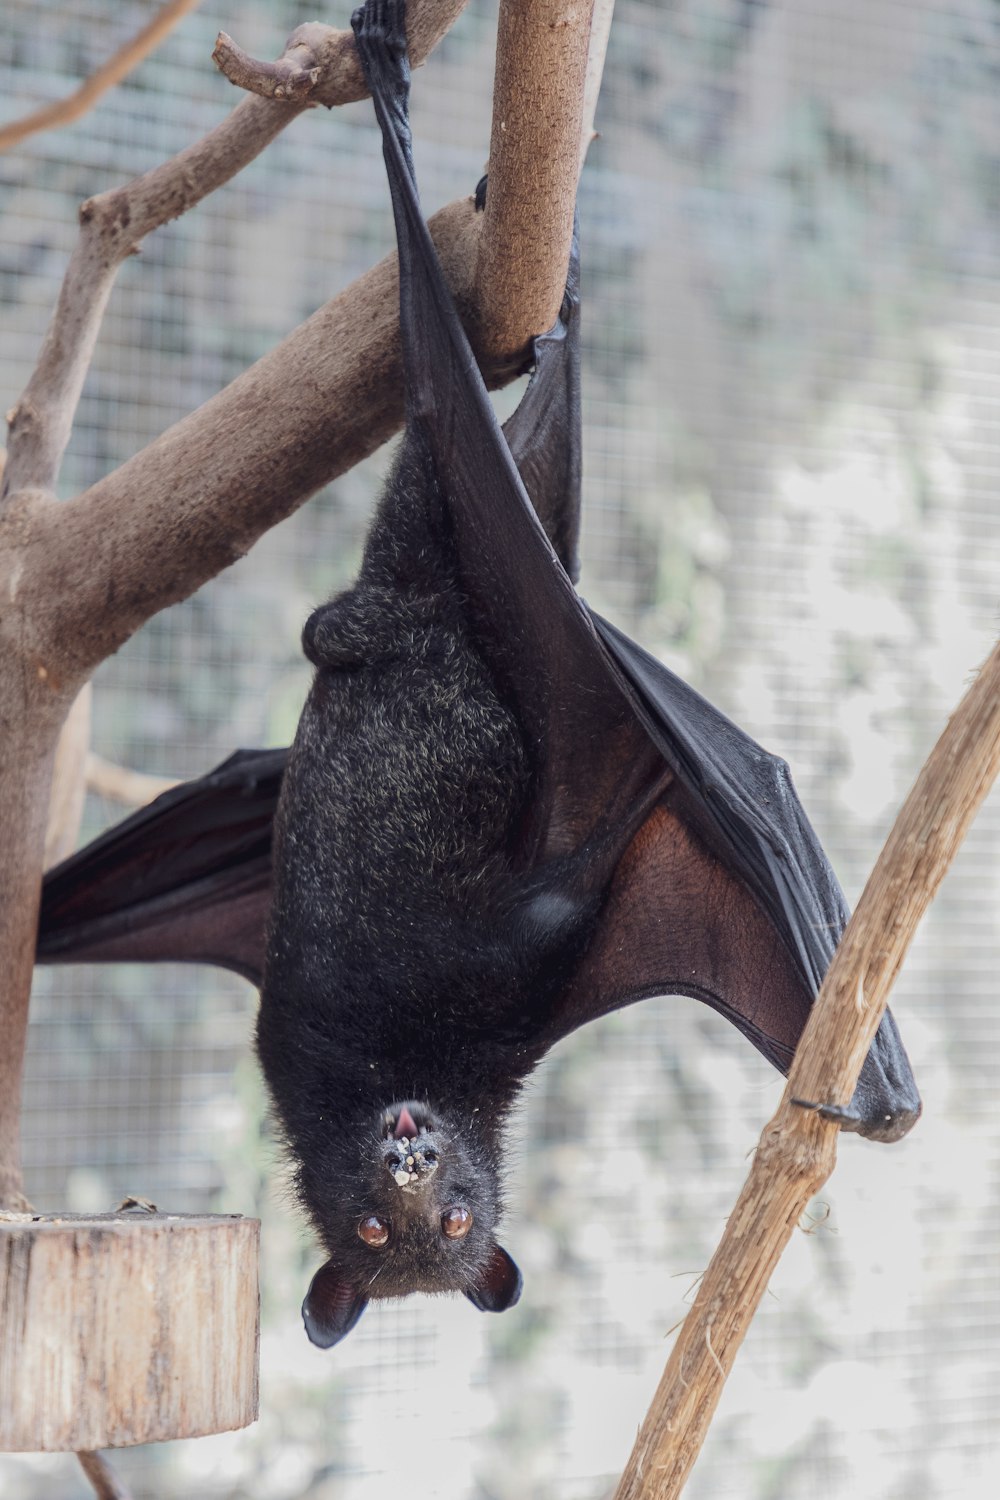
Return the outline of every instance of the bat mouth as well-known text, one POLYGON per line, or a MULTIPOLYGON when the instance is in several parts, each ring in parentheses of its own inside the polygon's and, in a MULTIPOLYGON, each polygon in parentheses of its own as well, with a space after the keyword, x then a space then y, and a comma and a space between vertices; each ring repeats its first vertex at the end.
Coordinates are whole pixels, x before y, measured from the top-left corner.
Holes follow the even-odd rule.
POLYGON ((412 1142, 435 1129, 435 1121, 428 1106, 411 1101, 405 1103, 395 1104, 386 1110, 382 1118, 382 1129, 383 1139, 412 1142))
POLYGON ((392 1106, 383 1116, 383 1138, 382 1157, 384 1165, 398 1188, 405 1192, 415 1192, 424 1188, 437 1171, 440 1157, 439 1145, 434 1133, 434 1121, 428 1107, 411 1102, 392 1106))

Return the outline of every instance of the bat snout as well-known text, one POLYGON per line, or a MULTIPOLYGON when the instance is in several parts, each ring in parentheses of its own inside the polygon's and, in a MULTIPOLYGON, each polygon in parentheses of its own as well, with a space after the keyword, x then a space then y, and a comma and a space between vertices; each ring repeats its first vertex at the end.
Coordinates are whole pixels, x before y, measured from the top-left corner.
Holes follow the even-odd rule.
POLYGON ((438 1147, 432 1136, 425 1133, 410 1139, 406 1137, 396 1138, 386 1142, 383 1148, 383 1162, 394 1182, 401 1190, 411 1192, 419 1191, 427 1185, 438 1170, 440 1155, 438 1147))

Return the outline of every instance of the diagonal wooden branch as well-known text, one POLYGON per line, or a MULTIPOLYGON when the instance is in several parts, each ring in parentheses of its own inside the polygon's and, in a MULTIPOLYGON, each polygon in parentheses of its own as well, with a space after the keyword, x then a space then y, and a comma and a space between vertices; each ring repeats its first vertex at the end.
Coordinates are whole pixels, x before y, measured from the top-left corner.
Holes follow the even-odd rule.
POLYGON ((83 1472, 89 1481, 98 1500, 131 1500, 131 1493, 116 1473, 103 1453, 95 1451, 79 1452, 77 1457, 83 1472))
POLYGON ((8 150, 33 134, 66 125, 78 119, 96 104, 101 97, 134 70, 165 38, 185 15, 196 7, 200 0, 166 0, 147 25, 131 38, 104 64, 91 75, 67 98, 45 106, 0 129, 0 151, 8 150))
MULTIPOLYGON (((81 230, 35 370, 25 391, 8 416, 9 432, 5 495, 28 489, 53 491, 106 305, 118 268, 153 230, 185 213, 250 163, 306 106, 307 102, 248 97, 240 102, 225 121, 198 142, 126 186, 91 198, 80 209, 81 230)), ((292 34, 282 60, 320 74, 317 101, 332 105, 364 97, 351 34, 309 25, 292 34)), ((414 0, 413 23, 419 39, 413 61, 420 64, 463 7, 467 0, 414 0)))
POLYGON ((1000 768, 1000 648, 998 644, 950 720, 906 800, 838 948, 797 1051, 780 1107, 762 1134, 751 1171, 679 1335, 621 1481, 614 1500, 672 1500, 680 1494, 703 1441, 737 1351, 782 1252, 809 1201, 830 1174, 835 1163, 837 1126, 792 1102, 803 1099, 841 1105, 848 1103, 912 937, 1000 768))

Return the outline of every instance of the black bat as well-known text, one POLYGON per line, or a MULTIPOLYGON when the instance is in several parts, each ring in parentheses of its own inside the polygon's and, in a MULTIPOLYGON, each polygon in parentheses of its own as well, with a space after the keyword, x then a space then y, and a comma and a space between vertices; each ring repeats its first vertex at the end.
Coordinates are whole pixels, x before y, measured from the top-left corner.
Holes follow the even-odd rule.
MULTIPOLYGON (((577 241, 558 325, 534 344, 534 372, 520 407, 501 432, 420 213, 411 156, 403 0, 371 0, 352 20, 382 135, 399 248, 407 431, 369 534, 356 586, 313 612, 302 641, 317 671, 291 752, 240 752, 204 779, 170 792, 52 872, 44 887, 40 959, 179 958, 227 965, 262 987, 256 1049, 297 1170, 298 1193, 329 1254, 302 1306, 309 1338, 327 1347, 351 1329, 370 1299, 458 1289, 485 1311, 509 1308, 520 1294, 521 1274, 495 1238, 505 1157, 502 1127, 524 1081, 552 1044, 586 1022, 653 993, 692 994, 729 1018, 775 1066, 785 1072, 847 916, 844 899, 781 761, 765 752, 694 691, 591 610, 575 592, 580 469, 577 241)), ((884 1141, 900 1137, 921 1108, 895 1023, 884 1017, 849 1109, 826 1108, 845 1127, 884 1141)))

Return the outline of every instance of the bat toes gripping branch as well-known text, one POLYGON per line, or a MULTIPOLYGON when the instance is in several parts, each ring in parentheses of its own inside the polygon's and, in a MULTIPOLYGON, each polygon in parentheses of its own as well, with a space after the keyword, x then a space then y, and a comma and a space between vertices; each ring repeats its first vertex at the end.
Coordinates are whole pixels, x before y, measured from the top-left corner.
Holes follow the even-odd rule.
POLYGON ((792 1097, 791 1104, 812 1111, 818 1114, 824 1119, 837 1123, 842 1129, 851 1130, 858 1130, 864 1122, 862 1115, 857 1111, 851 1108, 832 1104, 825 1104, 792 1097))
POLYGON ((351 23, 356 39, 359 44, 383 49, 399 60, 406 53, 405 0, 366 0, 365 4, 360 6, 352 13, 351 23))

